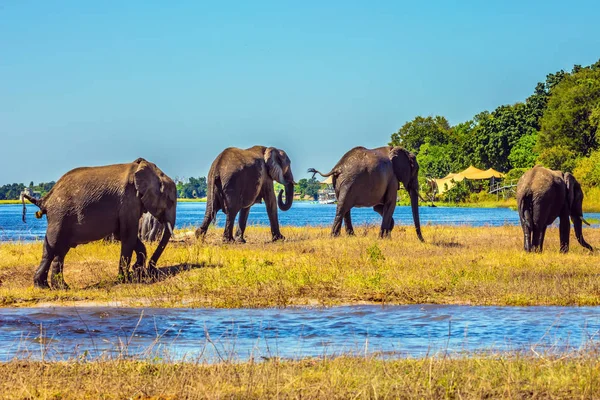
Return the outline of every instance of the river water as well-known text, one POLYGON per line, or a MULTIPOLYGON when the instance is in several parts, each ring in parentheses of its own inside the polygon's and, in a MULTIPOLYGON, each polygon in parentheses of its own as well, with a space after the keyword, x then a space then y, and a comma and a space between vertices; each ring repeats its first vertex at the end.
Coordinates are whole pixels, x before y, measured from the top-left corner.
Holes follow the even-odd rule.
MULTIPOLYGON (((519 225, 519 219, 516 211, 504 208, 422 207, 420 211, 421 225, 461 225, 482 226, 519 225)), ((38 209, 32 205, 28 205, 27 220, 26 224, 21 221, 22 205, 0 205, 0 241, 15 240, 29 241, 43 238, 46 230, 46 218, 36 219, 33 213, 38 209)), ((279 220, 281 225, 296 226, 331 226, 335 213, 336 205, 323 205, 306 202, 295 202, 290 210, 286 212, 279 211, 279 220)), ((202 221, 206 207, 205 203, 179 203, 177 207, 177 220, 176 227, 180 228, 199 225, 202 221)), ((368 224, 380 225, 381 217, 370 208, 354 208, 352 212, 353 225, 357 226, 368 224)), ((257 204, 250 209, 249 224, 258 225, 269 225, 268 218, 264 204, 257 204)), ((396 225, 413 225, 412 216, 410 207, 404 206, 398 206, 395 210, 394 217, 396 225)), ((586 218, 594 222, 595 227, 599 227, 600 213, 586 213, 586 218)), ((217 216, 217 226, 223 226, 226 217, 220 212, 217 216)))
POLYGON ((457 355, 461 353, 519 351, 556 354, 596 346, 600 327, 600 310, 594 307, 508 307, 412 305, 400 306, 375 306, 364 305, 325 308, 243 309, 156 309, 88 307, 30 308, 3 309, 0 313, 0 360, 5 361, 15 357, 54 360, 86 356, 91 358, 120 355, 135 357, 166 357, 171 360, 183 359, 206 362, 237 361, 275 357, 290 359, 348 354, 359 355, 379 355, 385 357, 417 357, 448 354, 457 355))

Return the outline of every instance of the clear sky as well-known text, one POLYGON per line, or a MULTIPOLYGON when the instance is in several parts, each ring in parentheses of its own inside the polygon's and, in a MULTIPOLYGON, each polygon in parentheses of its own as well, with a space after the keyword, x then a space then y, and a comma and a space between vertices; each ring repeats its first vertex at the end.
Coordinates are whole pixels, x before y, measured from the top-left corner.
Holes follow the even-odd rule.
POLYGON ((204 176, 218 153, 228 146, 247 147, 258 144, 280 147, 289 153, 296 180, 306 176, 308 166, 328 171, 346 150, 358 145, 370 147, 385 145, 394 131, 417 115, 445 115, 453 124, 467 120, 480 111, 524 100, 547 74, 577 64, 587 65, 600 59, 600 2, 594 1, 369 1, 153 1, 56 1, 0 0, 0 183, 56 180, 67 171, 78 166, 129 162, 141 156, 153 161, 171 177, 204 176))

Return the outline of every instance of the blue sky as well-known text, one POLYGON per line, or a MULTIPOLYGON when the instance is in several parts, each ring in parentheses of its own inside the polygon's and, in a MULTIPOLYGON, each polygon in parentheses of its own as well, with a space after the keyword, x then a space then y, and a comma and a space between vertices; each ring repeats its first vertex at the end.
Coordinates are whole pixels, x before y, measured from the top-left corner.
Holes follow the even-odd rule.
POLYGON ((227 146, 248 147, 257 144, 278 146, 288 152, 297 181, 309 166, 328 171, 350 147, 386 145, 392 132, 417 115, 445 115, 453 124, 469 119, 479 111, 524 100, 547 73, 595 62, 600 58, 600 1, 567 2, 563 1, 431 1, 427 2, 373 1, 265 1, 215 2, 193 1, 21 1, 0 1, 0 183, 56 180, 67 171, 78 166, 129 162, 141 156, 151 160, 172 177, 204 176, 218 153, 227 146))

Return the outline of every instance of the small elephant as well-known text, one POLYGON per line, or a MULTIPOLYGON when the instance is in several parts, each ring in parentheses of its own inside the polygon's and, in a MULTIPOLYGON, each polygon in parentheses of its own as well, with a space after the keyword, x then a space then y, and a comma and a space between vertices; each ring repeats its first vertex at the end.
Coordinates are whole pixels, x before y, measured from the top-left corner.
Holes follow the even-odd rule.
POLYGON ((575 234, 580 245, 589 250, 593 250, 591 246, 585 241, 582 232, 582 223, 590 224, 583 218, 582 205, 584 195, 580 185, 572 174, 551 170, 537 165, 525 173, 518 181, 516 196, 520 220, 524 235, 524 249, 528 252, 533 251, 542 252, 544 239, 547 226, 551 224, 559 217, 560 252, 565 253, 569 251, 570 217, 574 225, 575 234))
MULTIPOLYGON (((47 280, 50 266, 52 266, 51 279, 52 288, 68 288, 63 277, 64 259, 68 251, 78 245, 101 239, 114 234, 115 239, 121 241, 119 276, 126 280, 130 280, 129 267, 134 250, 136 254, 135 270, 142 270, 146 257, 146 248, 138 237, 138 226, 140 218, 146 210, 169 228, 164 233, 158 246, 148 264, 149 273, 156 273, 156 264, 171 237, 176 218, 177 193, 175 183, 154 164, 140 158, 131 163, 73 169, 61 177, 47 195, 37 200, 25 194, 23 196, 41 209, 35 215, 39 218, 47 214, 48 224, 44 242, 42 260, 34 278, 34 286, 41 288, 49 288, 47 280)), ((25 206, 23 198, 23 220, 25 221, 25 206)))
POLYGON ((291 162, 285 151, 273 147, 255 146, 247 149, 231 148, 225 149, 213 162, 209 171, 207 182, 207 202, 205 216, 201 226, 196 231, 197 238, 206 234, 209 225, 213 220, 220 209, 226 214, 226 222, 222 241, 229 242, 234 241, 233 227, 236 216, 240 212, 235 238, 238 242, 245 243, 244 235, 250 208, 254 204, 264 201, 269 219, 273 242, 284 238, 280 231, 277 213, 277 205, 283 211, 289 210, 292 205, 295 184, 291 168, 291 162), (277 199, 274 192, 273 180, 283 184, 285 188, 285 203, 282 198, 284 190, 280 191, 277 199))
POLYGON ((158 240, 162 235, 164 231, 164 225, 155 217, 151 213, 147 212, 141 216, 139 223, 139 229, 138 233, 140 240, 153 242, 158 240))
POLYGON ((388 237, 394 226, 393 214, 395 209, 399 182, 403 183, 410 196, 413 219, 418 239, 424 241, 421 232, 418 205, 418 200, 420 196, 418 192, 418 174, 419 168, 415 155, 400 147, 387 146, 373 149, 367 149, 363 147, 356 147, 347 152, 329 173, 324 174, 313 168, 308 170, 313 176, 317 173, 324 177, 332 176, 332 180, 338 202, 332 230, 332 236, 339 236, 343 219, 347 234, 354 235, 350 211, 353 207, 371 207, 382 216, 380 237, 388 237))

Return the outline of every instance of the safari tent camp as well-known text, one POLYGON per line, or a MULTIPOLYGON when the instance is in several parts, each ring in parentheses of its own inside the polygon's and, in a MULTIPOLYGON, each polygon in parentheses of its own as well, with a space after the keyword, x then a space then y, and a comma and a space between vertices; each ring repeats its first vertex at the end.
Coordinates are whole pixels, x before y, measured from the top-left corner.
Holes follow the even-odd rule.
POLYGON ((484 170, 479 169, 471 165, 463 171, 456 173, 451 173, 444 177, 439 179, 433 179, 437 188, 437 193, 441 194, 451 189, 455 184, 464 180, 464 179, 471 180, 479 180, 495 178, 502 178, 506 175, 491 168, 484 170))

